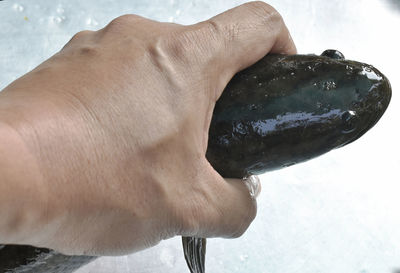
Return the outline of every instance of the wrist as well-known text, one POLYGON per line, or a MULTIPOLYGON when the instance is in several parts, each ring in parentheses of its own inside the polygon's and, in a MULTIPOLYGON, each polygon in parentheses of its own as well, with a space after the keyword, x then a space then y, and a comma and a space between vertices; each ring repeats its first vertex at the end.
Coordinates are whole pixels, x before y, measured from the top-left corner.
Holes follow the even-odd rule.
POLYGON ((46 202, 47 196, 45 187, 39 170, 36 163, 36 158, 32 155, 20 136, 13 128, 6 123, 0 121, 0 173, 1 177, 0 184, 0 243, 9 244, 34 244, 43 232, 41 225, 46 217, 46 202))

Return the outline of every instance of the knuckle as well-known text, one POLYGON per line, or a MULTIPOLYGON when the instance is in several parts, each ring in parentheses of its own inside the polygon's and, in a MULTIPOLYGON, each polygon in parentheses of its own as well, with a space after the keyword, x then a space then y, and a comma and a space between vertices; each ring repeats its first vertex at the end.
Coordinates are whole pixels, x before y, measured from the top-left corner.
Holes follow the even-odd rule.
POLYGON ((131 26, 136 22, 143 19, 144 18, 137 15, 131 14, 126 14, 113 19, 105 28, 106 30, 117 31, 124 29, 131 26))
POLYGON ((66 43, 62 49, 62 50, 66 50, 70 48, 74 48, 75 49, 78 44, 78 46, 85 43, 90 40, 94 32, 95 31, 84 30, 79 32, 78 32, 72 36, 72 38, 66 43))
POLYGON ((81 40, 86 38, 90 36, 94 31, 86 30, 84 30, 79 32, 72 36, 71 41, 81 40))
POLYGON ((260 19, 262 23, 270 24, 271 21, 282 21, 282 17, 278 11, 270 5, 264 2, 260 1, 253 1, 255 2, 251 2, 244 5, 249 11, 260 19))
POLYGON ((224 25, 222 25, 216 21, 212 19, 209 20, 203 23, 207 24, 206 25, 208 37, 212 37, 215 41, 221 42, 225 44, 228 42, 235 40, 237 38, 240 31, 240 25, 241 24, 232 22, 232 23, 224 25))
POLYGON ((198 24, 199 28, 196 34, 200 34, 200 38, 203 39, 205 38, 211 41, 214 41, 221 42, 221 39, 226 32, 226 31, 229 27, 229 26, 222 23, 217 19, 216 18, 212 18, 208 20, 198 24))
POLYGON ((153 41, 149 48, 149 51, 152 56, 158 58, 162 56, 177 64, 194 65, 207 63, 215 54, 215 53, 226 48, 228 40, 232 40, 238 35, 239 27, 238 25, 233 25, 229 28, 225 29, 226 27, 211 19, 192 26, 181 28, 177 28, 173 31, 159 36, 153 41))
POLYGON ((216 21, 212 19, 211 19, 204 22, 202 22, 203 27, 204 26, 208 33, 212 35, 213 36, 219 35, 221 31, 221 27, 219 23, 216 21))
POLYGON ((74 55, 78 55, 82 57, 92 57, 100 55, 101 51, 99 47, 96 43, 93 42, 92 37, 94 31, 90 31, 87 30, 76 33, 71 39, 70 42, 65 45, 64 48, 65 48, 69 47, 72 51, 74 55))
POLYGON ((127 14, 120 16, 114 19, 109 23, 112 24, 118 24, 116 25, 123 24, 128 24, 136 21, 143 17, 141 17, 137 15, 133 14, 127 14))
POLYGON ((225 52, 229 46, 229 43, 237 38, 239 33, 239 24, 237 23, 228 24, 226 25, 221 23, 217 20, 212 18, 208 20, 200 23, 199 23, 194 31, 190 32, 190 40, 192 43, 192 48, 196 50, 205 56, 211 57, 218 56, 220 52, 225 52))

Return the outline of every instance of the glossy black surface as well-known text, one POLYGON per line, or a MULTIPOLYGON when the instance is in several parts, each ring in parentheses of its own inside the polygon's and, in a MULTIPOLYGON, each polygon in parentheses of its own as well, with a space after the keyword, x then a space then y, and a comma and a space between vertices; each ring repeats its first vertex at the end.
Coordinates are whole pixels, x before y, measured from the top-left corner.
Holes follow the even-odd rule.
POLYGON ((71 256, 63 255, 52 250, 44 248, 38 248, 30 246, 10 245, 0 245, 0 273, 21 273, 25 272, 40 273, 69 273, 73 271, 95 259, 95 257, 83 256, 71 256))
POLYGON ((293 165, 310 159, 354 141, 371 128, 380 118, 388 106, 391 96, 390 84, 383 74, 370 65, 342 59, 311 55, 295 55, 291 56, 269 55, 257 63, 239 73, 230 81, 215 108, 210 128, 207 158, 215 169, 224 177, 242 177, 248 174, 257 174, 293 165))
POLYGON ((339 51, 337 50, 332 49, 328 49, 323 52, 322 52, 321 56, 330 57, 328 58, 337 59, 345 59, 344 55, 339 51))

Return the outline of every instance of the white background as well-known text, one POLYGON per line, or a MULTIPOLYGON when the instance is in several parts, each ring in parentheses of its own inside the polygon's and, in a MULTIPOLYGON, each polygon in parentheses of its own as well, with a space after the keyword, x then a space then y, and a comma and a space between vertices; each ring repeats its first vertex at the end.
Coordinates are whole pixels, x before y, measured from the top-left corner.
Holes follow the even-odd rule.
MULTIPOLYGON (((375 273, 394 272, 400 268, 400 156, 399 110, 400 74, 398 67, 400 63, 400 0, 272 0, 268 1, 283 15, 300 53, 319 53, 328 48, 340 49, 347 58, 370 63, 379 69, 391 80, 393 91, 392 102, 383 118, 370 132, 352 144, 306 163, 263 175, 262 180, 263 189, 258 201, 259 211, 256 219, 242 238, 231 240, 215 239, 209 240, 206 266, 207 272, 335 273, 375 273)), ((60 0, 56 1, 34 0, 0 2, 0 89, 31 69, 60 49, 75 32, 84 29, 99 29, 115 17, 127 13, 133 13, 158 20, 189 24, 204 20, 245 1, 214 0, 210 1, 187 1, 171 0, 159 1, 121 0, 117 1, 95 0, 60 0)), ((188 272, 185 265, 179 238, 174 238, 145 251, 124 257, 103 257, 80 269, 78 273, 100 273, 105 272, 128 273, 143 273, 188 272)))

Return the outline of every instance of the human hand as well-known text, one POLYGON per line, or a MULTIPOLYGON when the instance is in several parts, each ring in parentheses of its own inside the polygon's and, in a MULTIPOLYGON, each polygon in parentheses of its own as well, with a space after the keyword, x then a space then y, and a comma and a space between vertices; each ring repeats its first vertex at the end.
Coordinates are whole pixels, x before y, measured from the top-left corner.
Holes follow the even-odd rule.
POLYGON ((297 52, 281 16, 270 6, 262 2, 252 2, 235 8, 203 22, 188 26, 157 22, 134 15, 120 16, 98 32, 86 31, 76 34, 61 51, 10 85, 0 93, 1 122, 9 126, 22 145, 20 149, 28 160, 20 168, 27 168, 33 176, 30 182, 22 179, 13 188, 31 191, 30 199, 15 209, 19 220, 12 222, 19 227, 11 230, 2 243, 30 244, 54 249, 67 254, 104 255, 121 255, 155 245, 161 240, 177 235, 207 237, 237 237, 245 231, 256 215, 256 203, 252 200, 246 187, 241 180, 222 178, 206 160, 208 131, 215 103, 226 85, 235 73, 257 61, 269 52, 292 54, 297 52))

